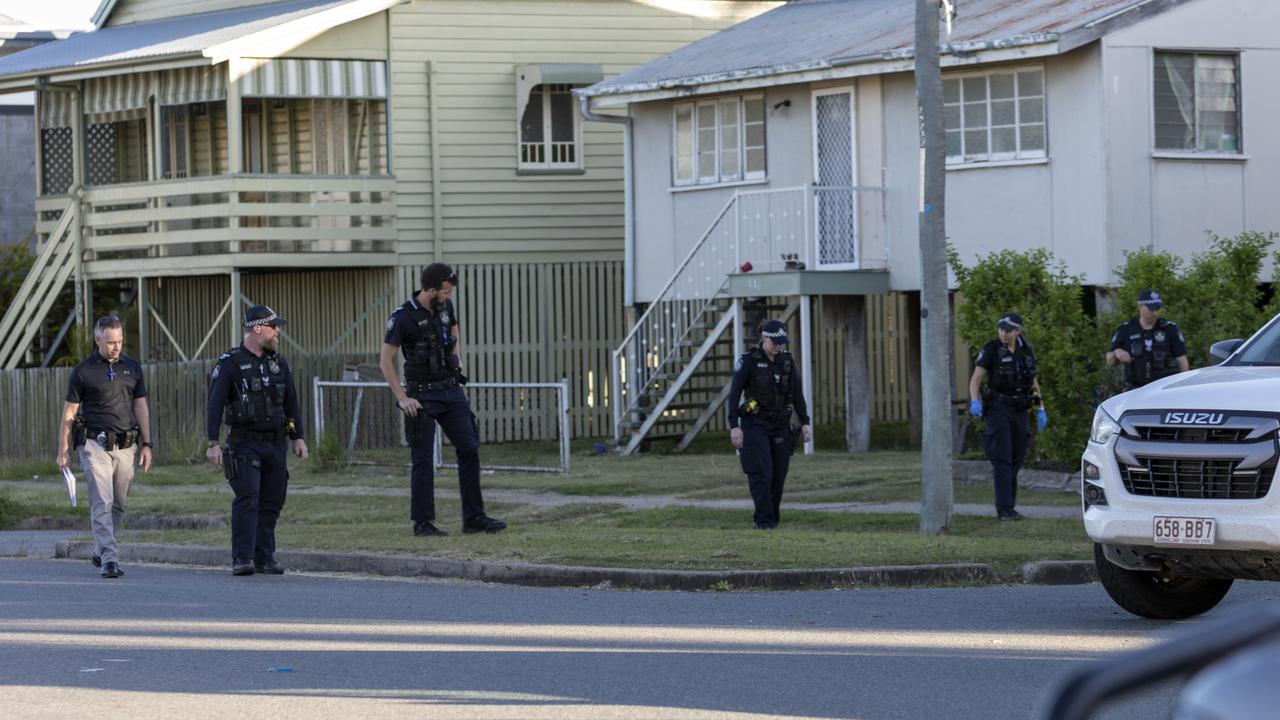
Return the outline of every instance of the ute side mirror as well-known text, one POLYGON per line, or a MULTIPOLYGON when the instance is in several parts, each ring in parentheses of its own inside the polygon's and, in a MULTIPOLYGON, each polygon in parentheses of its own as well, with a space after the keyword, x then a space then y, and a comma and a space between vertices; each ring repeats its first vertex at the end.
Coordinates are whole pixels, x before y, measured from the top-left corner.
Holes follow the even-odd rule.
POLYGON ((1214 343, 1209 349, 1209 357, 1216 363, 1220 363, 1224 362, 1244 343, 1244 339, 1231 339, 1214 343))

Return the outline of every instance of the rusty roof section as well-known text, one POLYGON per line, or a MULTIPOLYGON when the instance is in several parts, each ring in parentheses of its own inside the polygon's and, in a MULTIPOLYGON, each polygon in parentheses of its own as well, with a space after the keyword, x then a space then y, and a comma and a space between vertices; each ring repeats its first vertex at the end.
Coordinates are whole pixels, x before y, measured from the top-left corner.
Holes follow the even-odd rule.
MULTIPOLYGON (((884 60, 910 60, 913 56, 915 3, 910 0, 794 0, 788 4, 728 28, 674 52, 576 93, 588 97, 636 93, 673 88, 692 88, 709 83, 756 78, 884 60)), ((1097 39, 1103 34, 1192 0, 954 0, 958 10, 949 39, 943 30, 940 40, 944 54, 1052 43, 1058 43, 1057 52, 1064 52, 1097 39)))

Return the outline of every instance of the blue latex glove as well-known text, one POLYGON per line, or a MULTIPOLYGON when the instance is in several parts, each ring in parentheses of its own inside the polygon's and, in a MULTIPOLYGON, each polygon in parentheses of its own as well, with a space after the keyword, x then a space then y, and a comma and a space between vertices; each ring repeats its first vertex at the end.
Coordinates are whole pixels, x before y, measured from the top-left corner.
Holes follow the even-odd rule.
POLYGON ((983 406, 981 400, 974 399, 976 400, 971 400, 969 407, 969 413, 976 417, 981 417, 983 413, 983 406))
POLYGON ((1046 427, 1048 423, 1048 418, 1046 410, 1042 407, 1037 410, 1036 416, 1037 428, 1038 431, 1043 431, 1046 427))

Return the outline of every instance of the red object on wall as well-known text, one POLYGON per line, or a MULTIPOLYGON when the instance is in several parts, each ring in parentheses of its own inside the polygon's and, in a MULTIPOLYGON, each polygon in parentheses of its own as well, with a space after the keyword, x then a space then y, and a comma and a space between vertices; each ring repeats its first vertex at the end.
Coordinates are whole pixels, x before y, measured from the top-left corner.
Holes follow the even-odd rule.
POLYGON ((746 273, 750 272, 753 268, 752 264, 748 261, 743 263, 740 267, 741 272, 746 273))

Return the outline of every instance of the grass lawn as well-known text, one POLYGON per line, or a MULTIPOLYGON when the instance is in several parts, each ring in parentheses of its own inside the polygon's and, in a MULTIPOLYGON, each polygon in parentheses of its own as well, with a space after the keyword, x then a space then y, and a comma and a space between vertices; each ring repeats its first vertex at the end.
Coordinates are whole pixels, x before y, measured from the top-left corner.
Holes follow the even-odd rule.
MULTIPOLYGON (((576 505, 543 510, 493 504, 490 511, 512 523, 508 531, 495 535, 461 535, 455 503, 440 503, 441 527, 450 532, 449 538, 413 538, 403 499, 301 496, 290 500, 277 533, 280 548, 426 555, 439 557, 579 565, 687 569, 745 569, 839 567, 968 562, 990 562, 1002 577, 1015 580, 1023 562, 1044 559, 1090 559, 1092 546, 1076 520, 1036 520, 1001 524, 993 518, 956 517, 950 536, 924 537, 918 533, 918 518, 912 514, 866 515, 784 511, 783 527, 770 533, 750 529, 749 514, 739 511, 674 508, 644 511, 620 511, 616 505, 576 505)), ((227 530, 150 532, 138 541, 222 546, 229 542, 227 530)))
MULTIPOLYGON (((990 562, 1005 579, 1016 580, 1021 563, 1043 559, 1089 559, 1092 547, 1077 520, 1030 520, 1019 523, 1000 523, 993 518, 955 517, 951 535, 925 538, 918 533, 918 517, 907 514, 879 515, 784 511, 782 528, 771 532, 753 531, 747 511, 686 508, 628 511, 609 504, 572 505, 551 509, 490 502, 490 512, 511 522, 510 530, 494 536, 460 534, 457 500, 442 493, 438 502, 441 527, 450 532, 449 538, 413 538, 405 498, 343 495, 295 495, 289 499, 278 532, 279 546, 286 549, 331 550, 580 565, 690 569, 739 569, 833 567, 966 562, 990 562)), ((212 492, 140 492, 130 498, 131 513, 181 514, 229 512, 230 494, 220 488, 212 492)), ((142 533, 132 541, 225 546, 229 541, 228 529, 142 533)), ((87 528, 84 506, 72 511, 55 490, 7 490, 1 496, 6 500, 61 513, 79 513, 87 528)))
MULTIPOLYGON (((490 512, 512 523, 509 531, 493 536, 460 534, 454 473, 446 470, 438 480, 438 511, 449 538, 413 538, 405 497, 294 493, 289 499, 278 530, 281 548, 370 552, 581 565, 706 569, 808 568, 963 562, 990 562, 1004 578, 1015 579, 1022 562, 1044 559, 1089 559, 1092 549, 1079 520, 1032 520, 1002 524, 989 517, 955 517, 950 535, 926 538, 918 533, 918 517, 907 513, 878 515, 788 511, 784 502, 783 527, 771 533, 752 530, 749 511, 678 508, 632 511, 604 502, 544 508, 490 501, 490 512)), ((732 453, 575 456, 571 475, 494 474, 483 477, 484 488, 595 496, 676 495, 695 498, 748 498, 744 478, 732 453)), ((909 452, 878 451, 859 456, 830 452, 794 457, 787 498, 794 502, 887 502, 919 499, 919 455, 909 452)), ((229 514, 231 496, 221 472, 207 466, 168 464, 138 477, 128 505, 131 515, 229 514)), ((87 498, 78 509, 69 508, 60 482, 50 468, 0 467, 0 480, 27 480, 39 473, 47 488, 0 488, 0 529, 32 516, 78 516, 87 528, 87 498)), ((359 466, 336 472, 317 472, 313 463, 293 463, 290 488, 347 486, 407 488, 407 468, 359 466)), ((150 532, 133 540, 223 546, 229 543, 228 529, 150 532)), ((1075 493, 1021 490, 1020 505, 1079 505, 1075 493)), ((990 504, 991 486, 956 485, 955 502, 990 504)))

